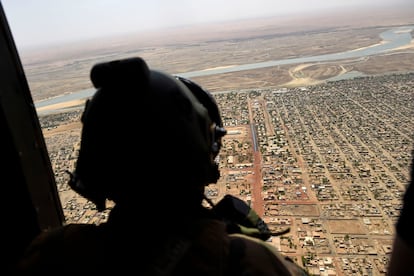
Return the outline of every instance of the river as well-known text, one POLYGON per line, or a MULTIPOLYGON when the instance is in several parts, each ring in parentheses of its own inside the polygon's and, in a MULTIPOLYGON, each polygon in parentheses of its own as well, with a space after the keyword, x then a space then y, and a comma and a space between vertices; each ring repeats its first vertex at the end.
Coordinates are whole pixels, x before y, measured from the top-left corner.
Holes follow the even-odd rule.
MULTIPOLYGON (((177 75, 188 78, 200 76, 204 76, 256 69, 270 67, 281 65, 296 64, 315 62, 327 62, 336 60, 362 58, 369 56, 376 55, 388 52, 411 43, 412 39, 411 32, 414 28, 414 24, 409 26, 395 27, 380 34, 382 41, 381 43, 358 49, 343 52, 321 55, 276 60, 232 66, 228 67, 222 67, 210 69, 195 71, 177 74, 177 75)), ((85 98, 92 96, 96 89, 91 88, 85 90, 53 98, 35 102, 35 107, 38 108, 54 104, 85 98)), ((347 78, 351 78, 362 75, 358 72, 352 72, 341 76, 341 79, 347 78)), ((335 78, 330 79, 334 80, 335 78)))

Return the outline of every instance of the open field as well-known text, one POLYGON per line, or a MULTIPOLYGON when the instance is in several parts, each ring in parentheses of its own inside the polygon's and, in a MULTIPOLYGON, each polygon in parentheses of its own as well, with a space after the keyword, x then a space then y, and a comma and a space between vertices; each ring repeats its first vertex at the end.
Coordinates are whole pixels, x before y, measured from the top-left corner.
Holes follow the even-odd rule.
MULTIPOLYGON (((274 60, 334 53, 367 47, 381 42, 379 34, 390 27, 414 24, 414 18, 410 10, 377 10, 373 9, 369 14, 365 11, 356 11, 344 14, 316 15, 304 17, 267 18, 176 29, 147 33, 132 34, 125 37, 111 37, 101 41, 97 40, 48 49, 28 50, 20 52, 34 101, 91 88, 89 77, 90 68, 96 63, 125 57, 138 56, 144 57, 152 68, 174 73, 178 73, 274 60)), ((341 60, 336 62, 312 64, 297 64, 265 68, 254 70, 192 78, 212 92, 234 89, 242 89, 266 87, 293 87, 317 84, 335 76, 354 70, 370 75, 383 74, 397 72, 414 71, 414 50, 412 42, 408 47, 391 52, 386 55, 374 56, 361 60, 341 60)))

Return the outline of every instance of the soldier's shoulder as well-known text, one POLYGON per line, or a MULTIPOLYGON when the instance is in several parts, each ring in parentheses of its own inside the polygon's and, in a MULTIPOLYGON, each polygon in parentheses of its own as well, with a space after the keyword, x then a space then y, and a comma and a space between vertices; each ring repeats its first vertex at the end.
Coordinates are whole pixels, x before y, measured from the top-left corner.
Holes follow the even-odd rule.
POLYGON ((230 234, 230 261, 241 264, 235 268, 243 271, 247 271, 254 274, 267 275, 309 275, 304 268, 288 256, 283 254, 279 251, 270 243, 256 238, 241 234, 230 234))

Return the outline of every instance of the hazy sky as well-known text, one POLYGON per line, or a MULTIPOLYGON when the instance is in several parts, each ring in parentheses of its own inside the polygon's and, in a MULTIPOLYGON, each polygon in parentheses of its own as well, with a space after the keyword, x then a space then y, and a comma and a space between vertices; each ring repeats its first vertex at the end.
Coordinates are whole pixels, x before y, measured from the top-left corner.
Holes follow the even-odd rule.
POLYGON ((231 20, 241 18, 309 12, 333 9, 343 9, 351 7, 372 5, 376 6, 383 5, 391 5, 397 2, 410 2, 414 0, 252 0, 248 1, 242 0, 150 0, 146 1, 136 0, 1 0, 2 5, 17 45, 23 47, 48 44, 56 42, 79 40, 125 32, 144 31, 149 29, 214 21, 231 20))

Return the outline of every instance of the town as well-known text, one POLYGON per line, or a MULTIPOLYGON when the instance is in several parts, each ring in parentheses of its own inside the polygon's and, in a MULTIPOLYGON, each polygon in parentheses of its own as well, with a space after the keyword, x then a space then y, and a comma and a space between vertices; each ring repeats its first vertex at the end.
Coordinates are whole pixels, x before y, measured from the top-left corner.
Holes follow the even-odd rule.
MULTIPOLYGON (((272 237, 269 241, 281 251, 306 267, 312 275, 385 275, 394 233, 394 225, 400 211, 402 196, 409 179, 409 170, 414 141, 414 73, 406 73, 354 78, 316 85, 293 88, 263 88, 215 92, 214 95, 221 109, 224 125, 228 132, 223 141, 224 146, 219 156, 221 177, 217 184, 207 186, 207 196, 215 203, 226 194, 232 194, 246 201, 265 221, 274 233, 289 229, 287 234, 272 237)), ((67 184, 69 177, 66 171, 73 171, 79 146, 82 108, 74 111, 39 116, 53 168, 61 202, 67 222, 100 223, 106 220, 108 212, 97 212, 94 205, 72 191, 67 184)), ((160 157, 160 170, 164 166, 160 157)))

